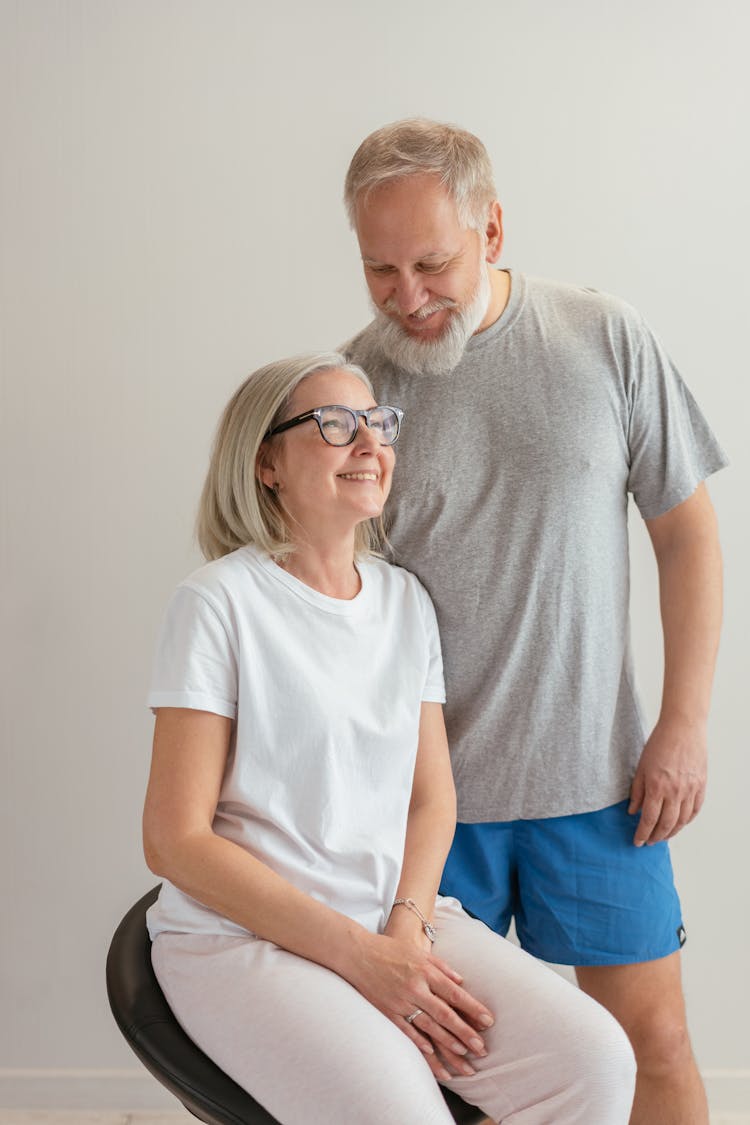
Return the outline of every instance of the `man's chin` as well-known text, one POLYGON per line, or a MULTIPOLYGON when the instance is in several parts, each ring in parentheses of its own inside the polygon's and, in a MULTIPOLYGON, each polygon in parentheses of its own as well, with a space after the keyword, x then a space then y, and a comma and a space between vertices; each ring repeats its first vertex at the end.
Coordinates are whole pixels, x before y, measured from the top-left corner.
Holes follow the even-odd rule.
POLYGON ((418 345, 423 344, 429 345, 437 343, 446 338, 449 331, 449 327, 447 323, 436 326, 426 325, 423 329, 404 326, 401 322, 394 322, 397 327, 402 333, 407 338, 418 345))
POLYGON ((433 341, 441 339, 450 332, 453 319, 456 314, 451 308, 443 307, 434 310, 429 315, 420 317, 411 317, 405 320, 387 313, 383 313, 397 329, 413 340, 422 341, 422 340, 433 341))
POLYGON ((453 370, 461 360, 466 342, 463 338, 457 338, 451 330, 451 321, 444 323, 441 327, 417 332, 405 328, 402 323, 378 311, 375 323, 376 346, 383 357, 400 369, 412 375, 446 374, 453 370))

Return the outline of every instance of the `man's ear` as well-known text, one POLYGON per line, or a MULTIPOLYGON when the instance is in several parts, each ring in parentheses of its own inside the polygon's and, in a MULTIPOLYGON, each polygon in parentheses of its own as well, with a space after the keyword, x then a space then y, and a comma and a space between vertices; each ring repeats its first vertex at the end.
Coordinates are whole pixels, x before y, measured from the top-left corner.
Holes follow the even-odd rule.
POLYGON ((486 240, 485 260, 493 265, 500 258, 503 242, 502 211, 499 201, 495 201, 490 205, 490 209, 485 232, 486 240))
POLYGON ((256 474, 259 480, 271 490, 277 482, 276 469, 270 445, 267 441, 263 441, 258 451, 256 458, 256 474))

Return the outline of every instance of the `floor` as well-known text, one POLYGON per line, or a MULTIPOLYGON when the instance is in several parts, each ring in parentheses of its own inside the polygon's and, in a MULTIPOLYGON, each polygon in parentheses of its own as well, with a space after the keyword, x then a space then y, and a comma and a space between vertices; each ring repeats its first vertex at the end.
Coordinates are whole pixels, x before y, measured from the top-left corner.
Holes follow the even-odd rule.
POLYGON ((197 1119, 185 1111, 116 1111, 110 1110, 100 1111, 68 1110, 28 1110, 0 1109, 0 1125, 196 1125, 197 1119))
MULTIPOLYGON (((196 1119, 185 1111, 159 1111, 155 1112, 143 1111, 93 1111, 71 1110, 63 1111, 41 1110, 0 1110, 0 1125, 196 1125, 196 1119)), ((711 1125, 750 1125, 750 1114, 718 1114, 711 1117, 711 1125)))
POLYGON ((111 1110, 97 1111, 71 1110, 61 1111, 0 1109, 0 1125, 196 1125, 197 1119, 185 1111, 115 1111, 111 1110))

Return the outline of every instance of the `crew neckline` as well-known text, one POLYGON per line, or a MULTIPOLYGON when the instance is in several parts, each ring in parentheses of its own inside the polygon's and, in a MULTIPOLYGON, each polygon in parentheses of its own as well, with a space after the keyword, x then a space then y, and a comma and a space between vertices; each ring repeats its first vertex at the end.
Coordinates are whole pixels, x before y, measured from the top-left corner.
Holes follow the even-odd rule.
POLYGON ((322 611, 342 616, 359 616, 366 611, 371 600, 371 586, 370 559, 358 560, 355 565, 360 578, 360 591, 351 599, 335 598, 316 590, 282 568, 267 554, 252 546, 242 548, 251 555, 270 576, 293 594, 322 611))
POLYGON ((508 268, 503 271, 508 274, 510 281, 510 289, 507 302, 502 312, 495 322, 482 331, 471 336, 466 345, 465 351, 469 352, 484 346, 509 330, 515 322, 520 313, 525 299, 526 285, 525 275, 520 271, 508 268))

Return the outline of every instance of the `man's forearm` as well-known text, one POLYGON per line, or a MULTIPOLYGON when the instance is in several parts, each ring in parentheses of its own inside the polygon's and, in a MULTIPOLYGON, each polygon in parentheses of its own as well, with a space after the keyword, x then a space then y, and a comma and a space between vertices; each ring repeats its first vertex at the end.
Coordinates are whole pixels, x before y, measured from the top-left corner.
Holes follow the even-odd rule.
POLYGON ((708 713, 722 616, 722 564, 716 519, 704 485, 693 496, 676 510, 648 523, 658 565, 662 624, 664 639, 664 679, 660 721, 680 720, 690 723, 705 723, 708 713))
POLYGON ((645 746, 631 786, 630 813, 642 813, 634 838, 635 845, 652 844, 671 837, 698 815, 705 796, 707 768, 706 726, 721 620, 721 557, 715 517, 705 486, 701 485, 693 496, 662 516, 647 522, 659 569, 661 613, 664 641, 664 679, 661 711, 658 721, 645 746))

